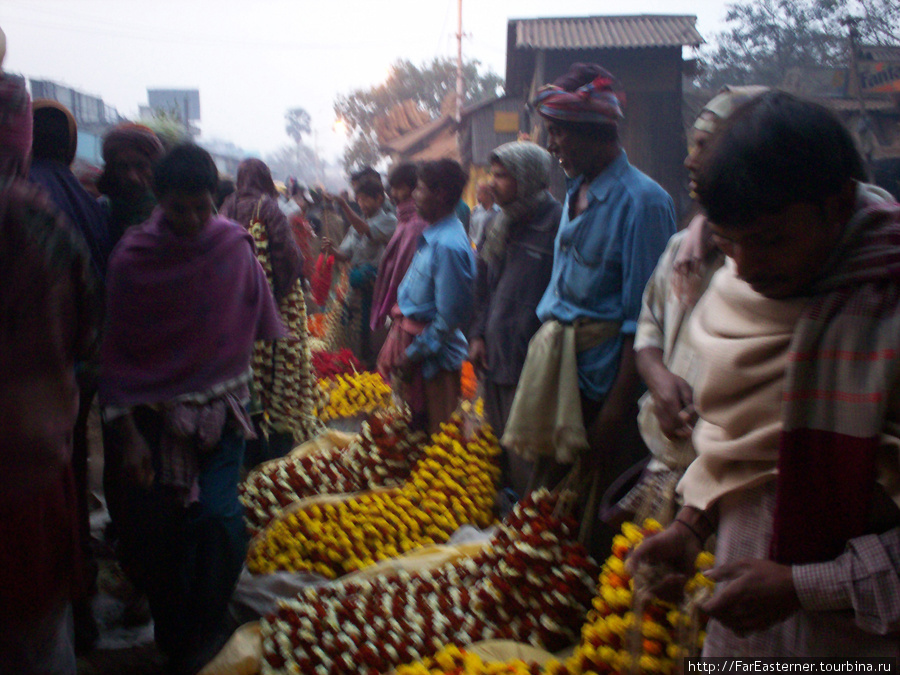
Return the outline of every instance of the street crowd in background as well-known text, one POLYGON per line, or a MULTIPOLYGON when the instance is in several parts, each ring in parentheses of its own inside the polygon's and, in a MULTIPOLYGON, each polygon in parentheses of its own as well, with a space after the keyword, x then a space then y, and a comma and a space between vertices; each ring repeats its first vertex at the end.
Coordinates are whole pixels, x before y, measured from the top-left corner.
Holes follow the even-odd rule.
POLYGON ((893 196, 869 184, 851 136, 836 118, 818 105, 763 88, 726 88, 708 103, 693 126, 687 166, 697 209, 680 232, 672 199, 656 182, 629 163, 618 133, 626 112, 615 76, 597 64, 575 64, 532 101, 549 137, 546 149, 526 139, 499 146, 490 155, 490 179, 476 186, 474 210, 461 200, 469 175, 454 159, 396 164, 384 176, 369 166, 349 176, 353 194, 333 194, 289 180, 281 192, 264 161, 245 159, 232 182, 220 176, 210 155, 191 143, 166 148, 148 127, 122 124, 104 137, 102 174, 84 184, 71 171, 77 137, 73 115, 57 101, 31 100, 20 79, 0 73, 0 504, 0 674, 74 673, 76 648, 91 648, 90 597, 96 582, 90 542, 86 426, 92 405, 102 412, 107 533, 125 574, 148 601, 157 643, 172 673, 195 673, 221 648, 230 631, 227 606, 248 550, 238 491, 242 471, 292 450, 298 434, 275 425, 251 366, 256 342, 296 340, 279 312, 290 302, 317 309, 312 277, 327 258, 348 284, 342 316, 347 344, 366 369, 379 371, 409 408, 415 428, 434 433, 458 406, 464 361, 476 367, 487 419, 502 444, 502 488, 515 499, 574 475, 587 485, 577 508, 596 551, 607 550, 618 522, 649 514, 667 526, 637 549, 628 564, 662 569, 653 591, 666 598, 683 586, 698 552, 715 534, 719 591, 703 606, 711 619, 704 655, 896 656, 900 647, 900 207, 893 196), (568 177, 563 204, 548 192, 555 161, 568 177), (600 498, 629 471, 633 479, 614 504, 600 498), (267 267, 261 266, 254 227, 264 234, 267 267))

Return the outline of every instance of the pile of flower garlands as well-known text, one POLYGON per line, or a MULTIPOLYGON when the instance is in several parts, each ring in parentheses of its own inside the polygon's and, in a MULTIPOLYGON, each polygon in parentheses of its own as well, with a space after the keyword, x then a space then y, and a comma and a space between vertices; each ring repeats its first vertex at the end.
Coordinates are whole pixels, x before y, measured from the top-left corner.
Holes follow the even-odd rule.
POLYGON ((317 379, 320 380, 332 378, 342 374, 352 374, 363 370, 363 366, 359 360, 350 349, 344 348, 337 352, 317 351, 312 351, 312 358, 313 368, 317 379))
POLYGON ((646 534, 660 530, 659 523, 648 519, 641 528, 631 523, 623 524, 623 533, 615 537, 611 555, 603 566, 593 606, 581 631, 581 640, 573 655, 564 662, 551 659, 543 667, 519 660, 486 662, 451 643, 429 659, 398 668, 396 675, 486 675, 490 673, 507 673, 519 675, 580 675, 584 673, 658 673, 672 675, 684 656, 696 656, 702 644, 706 619, 696 610, 697 600, 712 588, 713 582, 702 574, 714 564, 713 555, 705 551, 699 555, 695 564, 698 571, 685 587, 686 600, 681 608, 657 601, 644 603, 640 625, 635 620, 636 607, 632 581, 625 569, 624 560, 630 550, 641 542, 646 534))
POLYGON ((553 515, 556 498, 543 490, 520 502, 483 553, 419 573, 401 572, 364 581, 350 580, 303 592, 295 599, 281 603, 277 611, 261 622, 263 645, 263 674, 311 672, 325 674, 352 673, 386 673, 400 665, 432 656, 446 643, 468 644, 485 639, 511 639, 554 650, 571 643, 577 636, 594 591, 597 566, 574 539, 575 521, 553 515))
POLYGON ((396 669, 396 675, 535 675, 541 675, 542 667, 538 664, 517 659, 502 662, 494 661, 484 661, 479 655, 453 645, 448 645, 433 656, 410 665, 402 665, 396 669))
POLYGON ((395 409, 378 412, 363 423, 360 434, 345 448, 334 447, 300 457, 287 456, 279 460, 265 463, 249 474, 240 487, 240 499, 246 510, 245 517, 251 531, 255 534, 283 512, 286 507, 302 498, 323 494, 341 494, 400 484, 408 478, 412 468, 421 456, 422 434, 410 431, 408 414, 395 409))
POLYGON ((317 412, 319 420, 325 422, 335 419, 352 417, 363 414, 371 414, 377 410, 390 407, 392 403, 391 388, 378 373, 369 371, 362 372, 341 374, 333 378, 319 380, 318 387, 323 396, 321 406, 317 412))
POLYGON ((459 417, 455 415, 422 451, 422 456, 406 482, 401 487, 366 492, 341 501, 307 505, 288 511, 272 522, 252 543, 248 555, 248 569, 255 574, 284 571, 312 571, 332 579, 429 544, 444 543, 464 523, 486 528, 491 522, 499 469, 495 462, 500 450, 496 439, 486 427, 478 428, 470 439, 464 438, 459 417))
MULTIPOLYGON (((306 307, 303 296, 302 281, 297 279, 286 296, 279 302, 278 310, 282 320, 293 339, 256 342, 253 358, 254 385, 264 413, 264 432, 271 428, 279 432, 291 432, 296 443, 301 443, 321 433, 322 425, 316 414, 321 393, 312 372, 308 335, 306 307)), ((256 218, 250 223, 249 231, 255 242, 258 258, 271 286, 273 277, 266 226, 256 218)))

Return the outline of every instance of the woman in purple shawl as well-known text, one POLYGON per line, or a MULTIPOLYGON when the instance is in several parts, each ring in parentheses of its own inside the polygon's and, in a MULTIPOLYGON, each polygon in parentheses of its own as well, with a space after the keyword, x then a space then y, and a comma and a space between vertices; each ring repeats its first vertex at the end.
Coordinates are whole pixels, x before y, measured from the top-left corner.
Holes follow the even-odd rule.
POLYGON ((258 219, 266 226, 273 270, 273 291, 277 302, 286 296, 294 283, 301 275, 303 263, 302 255, 295 241, 289 224, 277 201, 277 191, 268 166, 259 159, 251 158, 241 162, 237 171, 235 191, 223 203, 219 214, 248 228, 252 220, 258 219))
MULTIPOLYGON (((303 258, 287 219, 277 202, 277 191, 268 166, 259 159, 250 158, 241 162, 237 171, 235 192, 226 199, 220 211, 220 215, 232 219, 248 230, 252 221, 258 220, 265 228, 272 271, 271 284, 276 301, 281 306, 303 272, 303 258)), ((304 442, 307 438, 300 437, 296 438, 294 432, 277 420, 275 425, 269 427, 264 414, 264 400, 271 399, 270 395, 262 394, 257 390, 251 410, 257 437, 246 445, 245 464, 249 469, 264 461, 282 456, 292 449, 296 443, 304 442)), ((282 370, 276 376, 285 378, 287 374, 282 370)), ((303 339, 303 336, 293 335, 293 339, 303 339)), ((254 386, 260 387, 262 383, 258 379, 254 386)))
POLYGON ((249 400, 250 362, 255 340, 280 338, 284 334, 265 275, 254 255, 250 235, 233 222, 213 215, 217 173, 213 159, 201 148, 188 144, 176 147, 154 168, 153 187, 160 204, 148 221, 127 231, 111 256, 107 279, 107 329, 101 349, 100 399, 110 430, 106 452, 122 474, 121 553, 123 564, 150 601, 158 647, 170 657, 170 673, 193 673, 221 646, 227 605, 246 553, 247 543, 237 491, 245 440, 252 432, 244 406, 249 400))

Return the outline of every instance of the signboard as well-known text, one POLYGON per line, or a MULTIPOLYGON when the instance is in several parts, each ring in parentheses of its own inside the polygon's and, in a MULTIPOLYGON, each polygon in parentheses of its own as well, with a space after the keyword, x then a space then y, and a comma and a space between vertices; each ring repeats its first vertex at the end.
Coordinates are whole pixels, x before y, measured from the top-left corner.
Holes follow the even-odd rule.
POLYGON ((151 109, 165 111, 177 116, 183 121, 200 121, 200 102, 198 89, 148 89, 148 102, 151 109))
POLYGON ((900 93, 900 61, 858 61, 860 88, 864 93, 900 93))

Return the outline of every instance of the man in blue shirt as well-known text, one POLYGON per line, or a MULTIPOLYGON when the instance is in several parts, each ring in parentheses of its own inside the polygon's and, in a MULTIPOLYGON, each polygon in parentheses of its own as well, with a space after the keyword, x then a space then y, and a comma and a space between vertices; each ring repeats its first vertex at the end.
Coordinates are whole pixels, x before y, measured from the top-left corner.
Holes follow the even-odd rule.
POLYGON ((548 149, 558 160, 570 181, 556 242, 551 280, 536 310, 543 324, 532 342, 503 441, 529 457, 540 457, 532 482, 551 483, 560 478, 577 458, 593 479, 593 494, 601 494, 613 479, 642 455, 636 432, 636 404, 639 382, 634 360, 633 343, 643 290, 668 239, 676 230, 673 200, 658 184, 630 164, 618 138, 618 122, 623 116, 611 74, 595 64, 575 64, 566 75, 541 90, 534 104, 545 122, 549 138, 548 149))
POLYGON ((412 409, 414 425, 433 433, 448 419, 457 406, 460 394, 460 370, 467 353, 467 342, 459 327, 468 322, 474 298, 475 258, 463 225, 455 215, 455 209, 467 180, 466 172, 452 159, 424 163, 420 168, 414 197, 419 215, 429 223, 419 240, 416 252, 405 276, 398 289, 397 311, 393 312, 391 331, 378 358, 379 371, 393 376, 395 388, 412 409))

